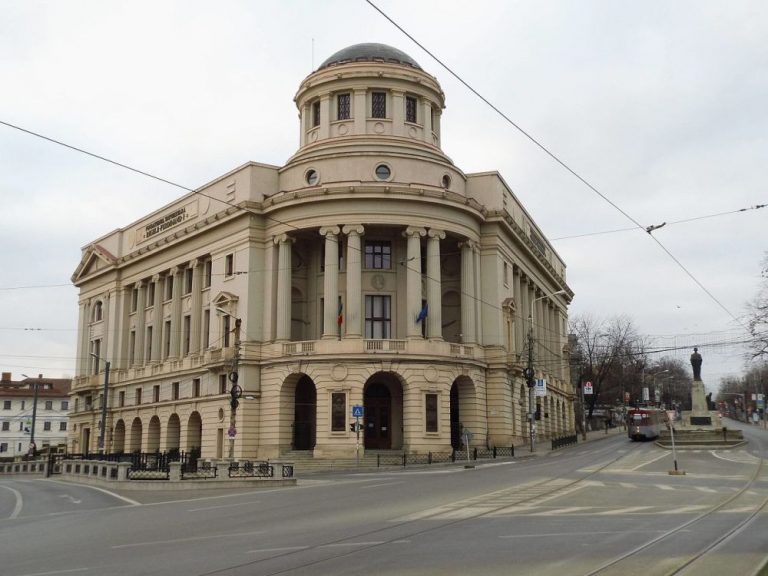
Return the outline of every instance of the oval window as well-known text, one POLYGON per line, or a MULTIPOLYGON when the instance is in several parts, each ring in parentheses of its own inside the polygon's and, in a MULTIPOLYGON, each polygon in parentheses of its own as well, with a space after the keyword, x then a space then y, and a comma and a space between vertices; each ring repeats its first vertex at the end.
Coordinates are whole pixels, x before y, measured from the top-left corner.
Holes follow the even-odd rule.
POLYGON ((387 181, 391 176, 391 170, 388 165, 381 164, 376 167, 375 172, 376 177, 378 180, 387 181))
POLYGON ((449 188, 451 184, 451 180, 450 175, 446 174, 442 176, 441 182, 443 187, 445 188, 449 188))
POLYGON ((319 176, 316 170, 311 169, 306 172, 305 177, 306 181, 309 185, 313 186, 317 184, 319 180, 319 176))

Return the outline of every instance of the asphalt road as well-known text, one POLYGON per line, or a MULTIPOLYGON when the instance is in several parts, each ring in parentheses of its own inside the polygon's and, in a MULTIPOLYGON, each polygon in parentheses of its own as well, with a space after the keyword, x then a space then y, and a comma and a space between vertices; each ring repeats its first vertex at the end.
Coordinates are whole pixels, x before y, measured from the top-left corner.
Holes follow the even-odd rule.
POLYGON ((767 513, 752 514, 768 497, 768 473, 758 466, 768 444, 768 431, 745 426, 749 447, 726 451, 678 451, 678 465, 687 474, 672 477, 673 454, 650 443, 632 443, 619 433, 538 457, 479 464, 471 470, 461 464, 370 473, 339 472, 308 476, 295 487, 242 492, 112 493, 89 487, 32 477, 0 479, 0 575, 9 576, 76 574, 133 575, 373 575, 506 575, 669 574, 744 521, 750 521, 681 574, 753 574, 768 555, 767 513))

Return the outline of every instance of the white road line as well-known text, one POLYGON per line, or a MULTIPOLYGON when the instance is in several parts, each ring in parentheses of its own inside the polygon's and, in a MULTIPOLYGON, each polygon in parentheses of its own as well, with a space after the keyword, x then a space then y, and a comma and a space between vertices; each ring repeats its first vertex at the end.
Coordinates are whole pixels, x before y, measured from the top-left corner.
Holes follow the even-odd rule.
POLYGON ((0 484, 0 488, 4 488, 10 491, 14 494, 15 498, 15 504, 14 509, 8 519, 13 519, 17 517, 21 511, 23 504, 23 499, 21 493, 14 489, 10 487, 0 484))
POLYGON ((676 489, 673 487, 668 485, 662 484, 656 484, 653 486, 661 490, 673 491, 676 489))
POLYGON ((401 484, 404 482, 387 482, 389 483, 385 483, 370 485, 362 486, 359 488, 364 490, 369 489, 376 488, 384 486, 391 486, 401 484))
POLYGON ((310 548, 309 546, 293 546, 291 547, 267 548, 263 549, 249 550, 245 553, 265 553, 282 552, 304 550, 310 548))
POLYGON ((622 531, 614 530, 612 531, 579 531, 560 533, 525 534, 517 535, 505 535, 499 536, 500 539, 533 538, 552 537, 569 536, 578 536, 591 537, 595 535, 610 534, 656 533, 666 532, 663 530, 634 530, 622 531))
POLYGON ((717 493, 718 491, 714 489, 707 487, 696 486, 696 490, 707 493, 717 493))
POLYGON ((368 542, 355 542, 337 543, 318 546, 318 548, 348 547, 353 546, 369 546, 380 545, 385 543, 385 541, 370 541, 368 542))
POLYGON ((633 513, 652 508, 652 506, 637 506, 633 507, 629 507, 606 511, 597 513, 597 515, 617 515, 628 514, 633 513))
POLYGON ((88 568, 77 568, 75 569, 67 569, 63 570, 51 571, 39 573, 31 573, 20 575, 21 576, 49 576, 63 574, 68 574, 76 572, 81 572, 88 571, 88 568))
POLYGON ((620 482, 619 485, 623 488, 634 489, 638 487, 635 484, 631 483, 620 482))
POLYGON ((190 509, 186 511, 191 512, 207 511, 209 510, 226 508, 239 507, 246 505, 253 504, 257 504, 261 501, 251 501, 247 502, 238 502, 240 503, 212 506, 190 509))
POLYGON ((694 512, 711 507, 708 505, 688 505, 684 506, 667 510, 663 510, 657 513, 662 514, 678 514, 694 512))
MULTIPOLYGON (((123 501, 133 506, 140 506, 143 505, 139 502, 126 497, 120 495, 116 493, 99 487, 82 484, 77 484, 77 485, 104 493, 111 496, 115 498, 123 501)), ((72 483, 67 482, 63 482, 55 480, 46 479, 45 481, 48 482, 66 485, 71 487, 72 483)))
POLYGON ((244 532, 238 532, 225 534, 209 535, 204 536, 183 538, 170 540, 162 540, 116 545, 109 547, 112 549, 121 549, 146 546, 173 544, 187 542, 201 541, 225 538, 230 538, 255 535, 265 532, 264 531, 244 532))
POLYGON ((533 513, 531 516, 551 516, 564 514, 591 509, 593 507, 581 507, 576 506, 570 507, 560 508, 542 512, 533 513))
POLYGON ((639 469, 640 468, 652 463, 665 457, 671 455, 668 453, 663 453, 658 456, 646 462, 640 464, 632 468, 630 468, 631 471, 635 471, 639 469))

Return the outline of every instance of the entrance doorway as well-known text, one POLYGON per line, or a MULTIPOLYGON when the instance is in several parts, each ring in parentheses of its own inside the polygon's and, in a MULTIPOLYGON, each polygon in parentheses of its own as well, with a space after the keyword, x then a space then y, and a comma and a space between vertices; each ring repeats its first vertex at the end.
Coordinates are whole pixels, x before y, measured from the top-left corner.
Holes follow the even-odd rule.
POLYGON ((391 423, 392 401, 391 394, 387 386, 381 383, 374 383, 367 387, 364 400, 365 408, 364 428, 365 426, 364 440, 366 449, 378 449, 382 450, 391 449, 392 444, 391 433, 391 423))
POLYGON ((294 405, 293 449, 298 450, 313 450, 315 445, 316 417, 316 391, 314 383, 308 376, 304 375, 299 380, 296 386, 294 405))

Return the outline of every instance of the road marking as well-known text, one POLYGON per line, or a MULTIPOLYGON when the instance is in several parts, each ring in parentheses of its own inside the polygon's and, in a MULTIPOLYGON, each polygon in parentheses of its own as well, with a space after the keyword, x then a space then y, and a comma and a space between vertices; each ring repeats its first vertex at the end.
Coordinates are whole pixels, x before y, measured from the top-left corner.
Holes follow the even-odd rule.
POLYGON ((75 504, 79 504, 83 501, 82 500, 76 499, 72 496, 68 494, 60 494, 59 497, 62 498, 68 498, 71 503, 75 504))
POLYGON ((717 493, 718 491, 714 489, 706 487, 697 486, 696 489, 696 490, 707 493, 717 493))
MULTIPOLYGON (((82 484, 76 484, 80 486, 101 492, 123 501, 133 506, 140 506, 143 505, 139 502, 126 497, 120 495, 116 493, 99 487, 82 484)), ((53 483, 66 485, 71 487, 72 483, 65 482, 47 479, 44 481, 53 483)))
POLYGON ((244 505, 257 504, 261 501, 249 501, 247 502, 239 502, 239 503, 213 506, 190 509, 186 510, 189 512, 207 511, 209 510, 227 508, 236 507, 240 507, 244 505))
POLYGON ((117 545, 111 546, 111 549, 122 549, 135 547, 161 545, 172 544, 187 542, 200 541, 216 539, 248 536, 257 535, 265 532, 264 531, 244 532, 239 532, 224 534, 210 535, 184 538, 169 540, 160 540, 117 545))
POLYGON ((371 485, 361 486, 360 489, 369 489, 376 488, 384 486, 391 486, 396 485, 404 483, 399 481, 397 482, 392 482, 377 484, 371 485))
POLYGON ((661 490, 674 491, 675 489, 674 487, 664 484, 655 484, 654 486, 659 489, 661 490))
POLYGON ((612 510, 601 512, 596 513, 596 515, 616 515, 629 514, 652 508, 654 506, 637 506, 633 507, 629 507, 612 510))
POLYGON ((576 506, 570 507, 560 508, 542 512, 533 513, 531 516, 551 516, 563 514, 568 514, 574 512, 591 509, 593 507, 581 507, 576 506))
POLYGON ((684 506, 667 510, 663 510, 658 513, 660 514, 679 514, 700 511, 700 510, 710 508, 710 505, 687 505, 689 506, 684 506))
POLYGON ((650 460, 642 463, 632 468, 630 468, 631 471, 635 471, 642 467, 643 467, 669 455, 668 453, 663 453, 658 456, 657 457, 650 460))
POLYGON ((15 504, 14 509, 8 519, 13 519, 17 517, 21 511, 23 504, 23 499, 21 493, 14 489, 10 487, 0 484, 0 488, 4 488, 10 491, 14 494, 15 498, 15 504))
POLYGON ((67 574, 77 572, 81 572, 88 571, 88 568, 77 568, 75 569, 67 569, 63 570, 51 571, 39 573, 31 573, 20 575, 21 576, 48 576, 62 574, 67 574))
POLYGON ((263 549, 249 550, 245 553, 263 553, 282 552, 304 550, 310 548, 309 546, 293 546, 291 547, 267 548, 263 549))
POLYGON ((623 488, 634 489, 638 487, 635 484, 631 483, 620 482, 619 485, 623 488))
POLYGON ((571 536, 578 536, 591 537, 595 535, 612 534, 657 533, 662 533, 666 530, 633 530, 623 531, 614 530, 610 531, 579 531, 559 533, 524 534, 516 535, 505 535, 499 536, 500 539, 533 538, 552 537, 571 536))
POLYGON ((371 541, 367 542, 350 542, 338 543, 323 545, 318 546, 318 548, 346 547, 353 546, 370 546, 381 545, 385 543, 385 541, 371 541))

